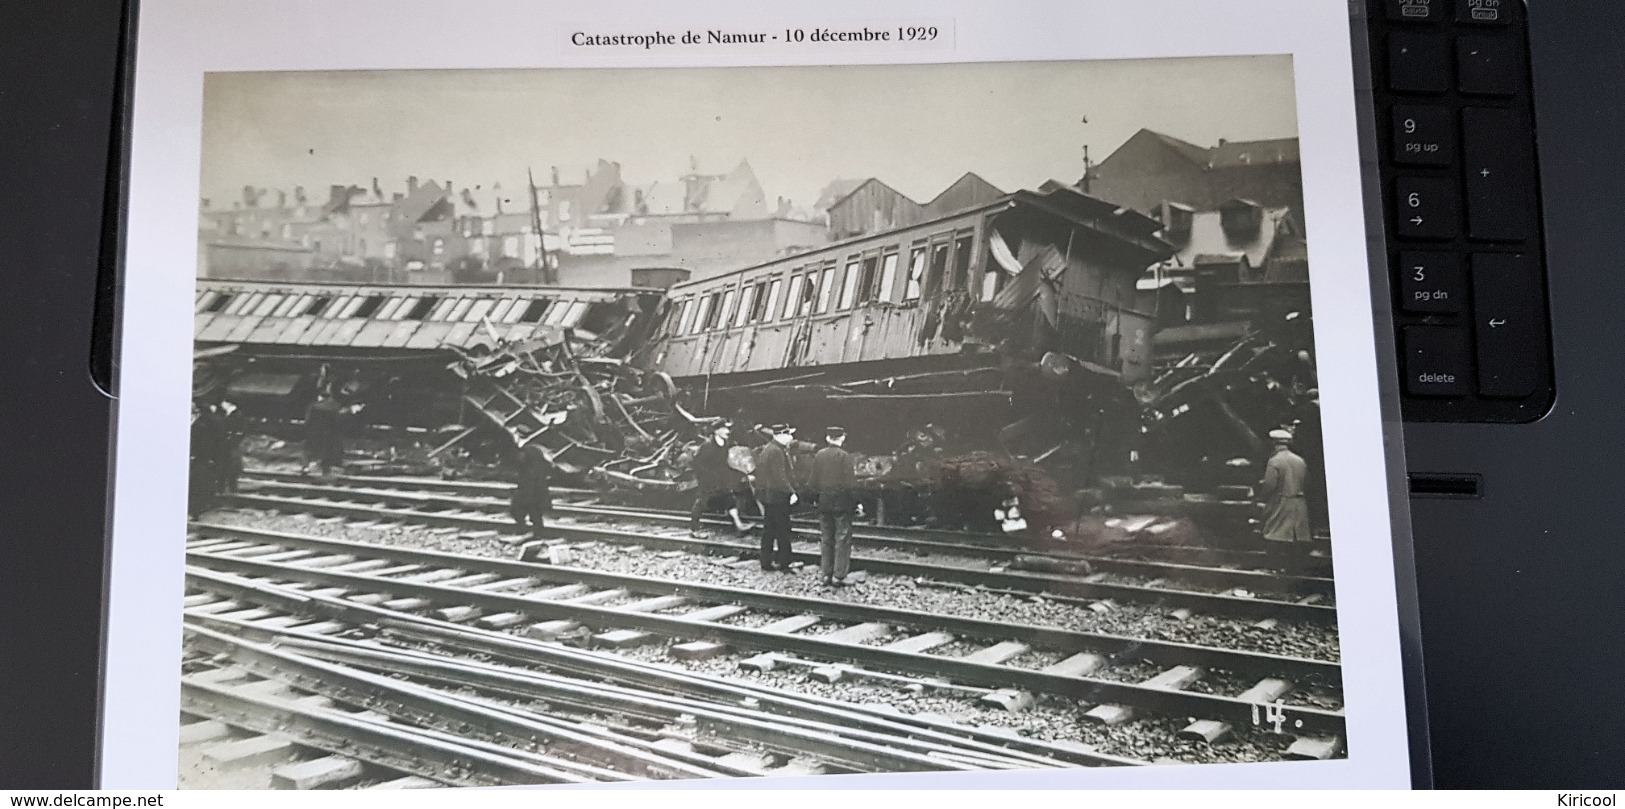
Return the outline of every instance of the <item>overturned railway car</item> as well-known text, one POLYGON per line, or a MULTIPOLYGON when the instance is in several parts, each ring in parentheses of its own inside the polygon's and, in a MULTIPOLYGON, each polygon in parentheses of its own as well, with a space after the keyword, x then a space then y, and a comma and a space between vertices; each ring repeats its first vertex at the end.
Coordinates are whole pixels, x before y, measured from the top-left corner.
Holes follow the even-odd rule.
POLYGON ((674 378, 697 409, 750 421, 792 421, 807 430, 838 422, 854 433, 851 445, 882 453, 902 444, 910 432, 930 423, 954 444, 1067 463, 1084 479, 1127 461, 1138 417, 1129 386, 1151 374, 1154 313, 1137 309, 1136 283, 1147 267, 1168 257, 1173 249, 1156 236, 1162 223, 1053 182, 918 224, 853 239, 715 277, 672 287, 672 307, 647 360, 674 378))
POLYGON ((374 427, 430 429, 456 422, 465 415, 461 380, 447 369, 461 354, 478 353, 498 343, 570 344, 584 357, 620 357, 645 344, 664 315, 665 301, 660 290, 466 286, 462 287, 382 286, 201 280, 195 302, 195 397, 228 397, 254 419, 271 422, 298 419, 320 393, 363 406, 364 422, 374 427))

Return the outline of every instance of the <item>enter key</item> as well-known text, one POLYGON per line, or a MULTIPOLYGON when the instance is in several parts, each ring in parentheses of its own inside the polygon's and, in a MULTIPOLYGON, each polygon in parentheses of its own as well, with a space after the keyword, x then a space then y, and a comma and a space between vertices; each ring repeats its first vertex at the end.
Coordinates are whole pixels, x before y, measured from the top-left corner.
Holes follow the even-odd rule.
POLYGON ((1494 398, 1526 398, 1535 394, 1550 377, 1544 292, 1539 263, 1529 255, 1480 253, 1472 256, 1471 263, 1479 394, 1494 398))

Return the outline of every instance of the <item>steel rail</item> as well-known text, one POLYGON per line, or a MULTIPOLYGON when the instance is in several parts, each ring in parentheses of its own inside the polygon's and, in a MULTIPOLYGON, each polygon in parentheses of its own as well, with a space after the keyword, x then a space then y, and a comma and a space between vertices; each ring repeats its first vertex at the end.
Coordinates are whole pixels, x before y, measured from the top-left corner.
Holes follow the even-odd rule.
POLYGON ((457 786, 498 786, 518 784, 590 783, 588 778, 511 755, 501 755, 483 748, 450 740, 438 734, 349 717, 334 712, 304 709, 287 702, 249 696, 218 686, 182 678, 181 710, 257 732, 289 736, 302 745, 457 786))
POLYGON ((207 523, 191 523, 191 529, 217 537, 232 538, 289 548, 385 559, 396 562, 498 574, 504 578, 531 578, 540 582, 579 583, 600 589, 621 589, 638 594, 683 596, 714 604, 735 604, 787 615, 814 614, 855 623, 879 623, 928 631, 946 631, 960 637, 1020 641, 1036 647, 1065 653, 1090 652, 1122 659, 1153 660, 1162 665, 1192 665, 1244 674, 1314 678, 1331 685, 1341 684, 1342 668, 1338 662, 1302 658, 1003 621, 996 621, 853 602, 826 600, 733 587, 417 549, 207 523))
POLYGON ((547 756, 560 771, 574 771, 591 780, 626 780, 628 775, 649 778, 716 778, 725 774, 649 750, 640 750, 616 740, 598 738, 541 717, 507 717, 449 694, 439 693, 376 674, 350 670, 322 661, 306 660, 191 623, 184 629, 194 647, 229 656, 234 662, 255 674, 343 702, 362 706, 406 722, 464 736, 481 729, 492 736, 483 740, 540 754, 539 747, 549 745, 569 747, 573 755, 563 756, 556 750, 547 756))
POLYGON ((833 724, 900 744, 950 745, 993 756, 1009 756, 1011 749, 1044 759, 1085 766, 1142 766, 1147 762, 1068 745, 991 733, 974 728, 905 714, 877 713, 871 709, 813 695, 792 693, 753 683, 638 662, 610 654, 529 639, 291 589, 227 573, 189 566, 185 576, 190 587, 289 613, 372 627, 387 635, 507 661, 529 668, 542 667, 640 690, 674 696, 724 711, 744 710, 732 706, 755 705, 764 712, 822 726, 833 724))
MULTIPOLYGON (((1082 579, 1021 572, 995 572, 913 561, 905 562, 852 555, 854 567, 878 573, 1045 594, 1049 596, 1083 599, 1112 599, 1256 619, 1270 618, 1325 623, 1336 622, 1336 607, 1328 605, 1165 588, 1097 582, 1082 579)), ((225 498, 236 505, 362 519, 392 519, 435 526, 486 530, 512 528, 512 522, 479 515, 455 515, 262 495, 235 494, 225 498)), ((750 553, 755 549, 743 544, 608 529, 548 525, 548 534, 580 541, 600 541, 709 555, 750 553)), ((809 551, 793 551, 793 559, 816 564, 820 555, 809 551)))
MULTIPOLYGON (((1179 562, 1130 559, 1083 553, 1060 542, 1040 543, 1032 540, 999 542, 997 536, 976 542, 976 534, 937 538, 911 530, 884 530, 869 526, 854 526, 853 544, 922 555, 933 554, 974 557, 1007 564, 1024 557, 1037 557, 1071 564, 1086 563, 1093 571, 1151 579, 1170 578, 1201 586, 1259 589, 1293 595, 1334 596, 1334 581, 1329 577, 1254 568, 1231 568, 1179 562)), ((255 493, 293 495, 315 493, 335 499, 364 499, 396 506, 441 507, 446 510, 475 510, 487 513, 505 513, 507 506, 494 492, 485 500, 408 491, 398 486, 380 489, 370 485, 333 485, 278 480, 273 482, 252 482, 255 493)), ((560 503, 554 501, 553 512, 602 519, 635 519, 687 525, 689 514, 661 509, 560 503)), ((798 520, 794 532, 816 540, 820 535, 816 524, 798 520)), ((706 520, 711 525, 723 525, 722 520, 706 520)))
POLYGON ((828 660, 850 660, 895 671, 946 677, 977 685, 1014 688, 1078 699, 1085 702, 1135 705, 1165 715, 1192 716, 1248 725, 1265 706, 1285 718, 1297 730, 1342 735, 1344 727, 1343 713, 1304 706, 1254 703, 1235 698, 1085 677, 1074 677, 980 662, 831 640, 825 637, 778 633, 749 627, 687 621, 681 618, 577 603, 549 601, 414 582, 238 558, 214 556, 206 559, 221 569, 250 576, 291 579, 376 592, 407 595, 449 605, 466 605, 497 612, 509 612, 566 620, 597 627, 635 629, 674 638, 710 637, 740 648, 787 652, 828 660))

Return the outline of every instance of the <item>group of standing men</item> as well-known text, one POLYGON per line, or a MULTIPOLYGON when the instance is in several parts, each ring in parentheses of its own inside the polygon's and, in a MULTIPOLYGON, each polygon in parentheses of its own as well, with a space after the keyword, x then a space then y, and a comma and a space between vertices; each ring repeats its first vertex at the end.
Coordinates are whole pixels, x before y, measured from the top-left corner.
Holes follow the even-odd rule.
POLYGON ((730 463, 732 428, 724 423, 714 428, 711 436, 696 453, 693 464, 698 490, 691 514, 691 528, 698 531, 702 514, 721 504, 742 534, 749 530, 740 513, 744 504, 754 497, 762 513, 759 562, 763 572, 789 571, 793 555, 791 509, 809 497, 819 513, 822 539, 820 573, 826 586, 845 586, 849 574, 853 518, 857 507, 855 457, 844 448, 846 437, 844 428, 831 426, 825 430, 825 446, 795 440, 796 428, 780 423, 762 431, 766 440, 749 453, 749 464, 730 463))

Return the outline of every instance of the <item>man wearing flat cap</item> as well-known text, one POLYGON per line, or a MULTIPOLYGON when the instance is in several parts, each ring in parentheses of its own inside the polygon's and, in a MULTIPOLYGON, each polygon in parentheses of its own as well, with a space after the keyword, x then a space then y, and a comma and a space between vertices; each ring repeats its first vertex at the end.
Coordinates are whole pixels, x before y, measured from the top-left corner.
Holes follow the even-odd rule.
POLYGON ((763 511, 763 523, 760 544, 760 565, 764 572, 775 570, 788 571, 792 556, 791 509, 798 500, 788 449, 794 441, 795 428, 785 424, 777 424, 770 428, 771 440, 757 450, 753 483, 763 511))
POLYGON ((818 451, 813 459, 811 487, 816 497, 821 527, 821 555, 820 572, 826 586, 844 586, 849 571, 856 478, 854 456, 843 448, 846 436, 844 428, 831 426, 825 432, 826 446, 818 451))
POLYGON ((1268 433, 1276 451, 1267 463, 1265 475, 1260 487, 1260 493, 1265 507, 1263 529, 1263 538, 1267 540, 1293 542, 1308 541, 1312 538, 1305 492, 1308 464, 1290 449, 1294 434, 1285 430, 1275 430, 1268 433))

